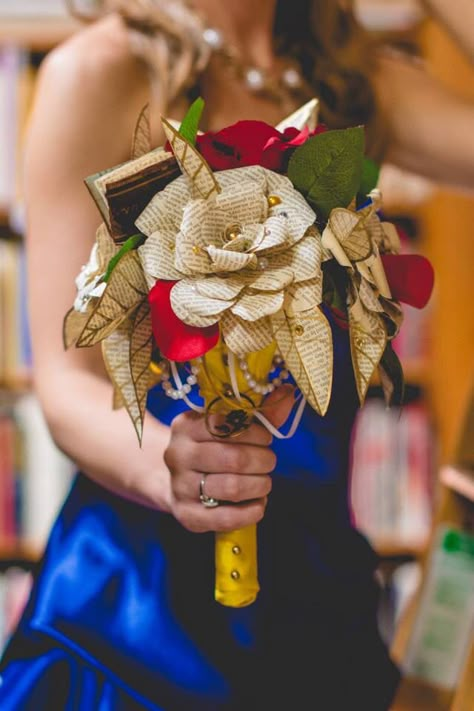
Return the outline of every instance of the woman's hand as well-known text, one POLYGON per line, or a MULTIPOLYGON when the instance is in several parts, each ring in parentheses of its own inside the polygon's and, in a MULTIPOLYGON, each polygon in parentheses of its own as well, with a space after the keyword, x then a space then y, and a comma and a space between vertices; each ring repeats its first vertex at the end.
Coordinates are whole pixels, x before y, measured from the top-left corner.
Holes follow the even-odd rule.
MULTIPOLYGON (((239 529, 258 522, 263 518, 272 483, 270 476, 276 465, 276 458, 270 447, 273 438, 264 427, 255 423, 238 437, 230 440, 217 439, 209 433, 203 417, 193 412, 187 412, 175 418, 172 425, 170 441, 165 453, 165 461, 171 473, 171 511, 177 520, 187 529, 193 532, 217 531, 222 532, 239 529), (205 508, 200 500, 200 482, 205 479, 205 494, 224 503, 215 508, 205 508)), ((267 400, 266 417, 277 427, 285 422, 294 403, 293 388, 286 386, 271 394, 267 400)))

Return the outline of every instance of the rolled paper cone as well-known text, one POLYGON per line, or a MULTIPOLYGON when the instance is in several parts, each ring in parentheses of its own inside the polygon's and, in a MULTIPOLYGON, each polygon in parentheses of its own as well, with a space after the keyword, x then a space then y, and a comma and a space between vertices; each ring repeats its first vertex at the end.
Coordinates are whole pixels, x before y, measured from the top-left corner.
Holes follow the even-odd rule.
MULTIPOLYGON (((257 550, 257 526, 254 524, 239 530, 223 533, 215 533, 215 600, 224 606, 237 608, 248 606, 255 601, 259 592, 257 550)), ((200 392, 207 406, 228 389, 230 380, 225 346, 220 343, 205 356, 205 368, 201 369, 198 377, 200 392)), ((249 368, 258 380, 264 379, 271 369, 275 349, 273 345, 248 357, 249 368)), ((249 390, 249 386, 238 367, 236 373, 239 390, 244 396, 249 390)), ((234 408, 229 404, 229 411, 241 409, 242 405, 236 399, 234 408)))
POLYGON ((382 296, 391 300, 391 291, 386 276, 382 260, 377 250, 366 262, 370 269, 372 276, 377 288, 382 296))
POLYGON ((352 267, 352 265, 339 241, 328 225, 323 232, 321 240, 324 247, 329 250, 340 265, 346 267, 352 267))

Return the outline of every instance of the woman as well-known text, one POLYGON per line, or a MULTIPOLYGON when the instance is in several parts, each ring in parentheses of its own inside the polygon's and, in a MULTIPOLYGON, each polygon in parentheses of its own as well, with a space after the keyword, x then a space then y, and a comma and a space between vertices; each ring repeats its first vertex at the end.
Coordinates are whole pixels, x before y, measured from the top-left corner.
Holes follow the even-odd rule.
MULTIPOLYGON (((74 295, 74 278, 89 252, 99 219, 82 184, 84 177, 128 159, 130 138, 140 109, 151 99, 156 144, 162 143, 157 120, 161 112, 180 118, 197 83, 206 101, 205 129, 213 130, 241 118, 258 118, 274 124, 301 98, 279 82, 288 64, 275 54, 274 25, 283 51, 296 52, 306 80, 322 98, 323 120, 332 126, 365 123, 371 126, 370 149, 377 154, 382 135, 386 157, 401 167, 464 186, 474 184, 473 149, 462 140, 472 122, 473 110, 448 94, 418 66, 373 54, 347 8, 341 9, 333 2, 299 2, 194 0, 193 7, 220 32, 233 61, 203 45, 198 19, 178 1, 104 2, 105 16, 48 56, 42 71, 27 145, 26 174, 31 311, 37 389, 55 441, 78 465, 81 472, 55 526, 29 605, 4 658, 0 703, 1 711, 54 709, 188 711, 271 709, 388 709, 399 677, 376 628, 377 589, 373 579, 377 558, 364 539, 351 527, 347 495, 348 442, 357 405, 346 333, 334 325, 335 383, 329 412, 324 419, 307 413, 291 445, 270 446, 268 433, 256 424, 232 443, 213 440, 199 416, 181 410, 158 390, 151 394, 149 406, 157 419, 148 418, 141 451, 126 413, 110 410, 111 390, 103 372, 101 354, 88 349, 64 353, 60 325, 74 295), (225 608, 213 602, 213 532, 233 530, 258 521, 261 592, 255 605, 240 609, 225 608), (249 69, 259 69, 265 87, 279 83, 276 98, 242 81, 249 69), (234 503, 208 509, 199 502, 199 482, 205 472, 207 496, 234 503)), ((438 0, 431 3, 472 51, 472 38, 465 35, 466 0, 451 3, 449 17, 438 0)), ((288 404, 277 397, 270 417, 276 425, 285 420, 288 404)))

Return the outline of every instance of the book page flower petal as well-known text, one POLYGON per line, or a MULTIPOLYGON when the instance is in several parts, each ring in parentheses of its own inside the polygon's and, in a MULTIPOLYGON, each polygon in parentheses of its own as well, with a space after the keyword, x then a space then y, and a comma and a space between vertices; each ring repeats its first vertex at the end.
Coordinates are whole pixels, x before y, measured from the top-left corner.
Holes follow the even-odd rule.
POLYGON ((284 295, 283 290, 275 293, 271 292, 263 293, 246 293, 237 301, 235 305, 231 307, 231 311, 236 315, 247 321, 254 321, 274 313, 280 309, 283 305, 284 295))
POLYGON ((265 348, 273 342, 273 335, 269 319, 263 318, 253 322, 245 321, 230 311, 228 311, 223 314, 220 322, 223 339, 229 349, 238 356, 245 356, 251 353, 259 351, 265 348))

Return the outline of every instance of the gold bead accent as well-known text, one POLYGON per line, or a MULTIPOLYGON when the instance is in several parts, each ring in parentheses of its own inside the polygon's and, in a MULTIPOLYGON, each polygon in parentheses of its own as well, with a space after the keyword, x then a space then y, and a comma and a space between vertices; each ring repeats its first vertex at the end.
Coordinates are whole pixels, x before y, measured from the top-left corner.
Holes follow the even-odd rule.
POLYGON ((304 328, 301 324, 297 324, 299 325, 296 325, 294 331, 296 336, 300 337, 301 336, 304 334, 304 328))
POLYGON ((267 199, 268 203, 268 206, 271 208, 281 204, 282 201, 280 197, 276 195, 269 195, 267 199))
POLYGON ((198 245, 194 245, 192 248, 193 253, 197 255, 202 253, 202 248, 198 245))
POLYGON ((232 570, 231 574, 231 578, 234 580, 239 580, 240 578, 240 574, 238 570, 232 570))
POLYGON ((236 545, 235 544, 232 548, 232 553, 235 555, 239 555, 241 554, 241 550, 240 546, 236 545))
POLYGON ((240 224, 236 223, 227 227, 224 234, 224 242, 228 242, 232 241, 236 239, 240 236, 242 232, 242 228, 240 224))

